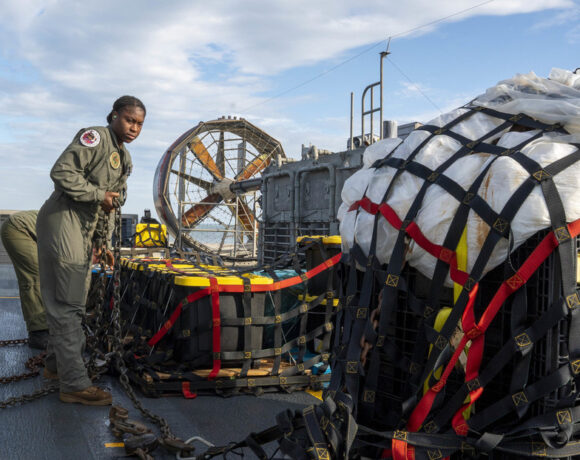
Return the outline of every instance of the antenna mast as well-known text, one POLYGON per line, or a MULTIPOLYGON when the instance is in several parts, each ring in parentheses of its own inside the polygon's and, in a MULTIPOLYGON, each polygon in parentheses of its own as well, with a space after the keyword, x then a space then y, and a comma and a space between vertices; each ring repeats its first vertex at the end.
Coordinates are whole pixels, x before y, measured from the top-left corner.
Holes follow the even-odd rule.
POLYGON ((384 58, 391 54, 389 50, 390 45, 391 37, 389 37, 386 50, 381 52, 380 55, 381 59, 380 60, 380 123, 379 138, 382 139, 384 134, 383 131, 383 64, 384 58))

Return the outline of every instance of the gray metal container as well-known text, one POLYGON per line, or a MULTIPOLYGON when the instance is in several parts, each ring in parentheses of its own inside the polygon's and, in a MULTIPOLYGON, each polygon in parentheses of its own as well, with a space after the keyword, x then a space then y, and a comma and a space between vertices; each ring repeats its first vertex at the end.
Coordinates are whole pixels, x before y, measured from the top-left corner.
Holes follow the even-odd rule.
POLYGON ((363 148, 335 153, 320 154, 314 146, 302 161, 271 165, 262 173, 262 221, 260 226, 258 260, 260 264, 269 264, 281 256, 296 251, 296 238, 300 236, 317 235, 334 235, 339 233, 339 223, 336 217, 341 201, 341 192, 345 181, 362 166, 363 148))

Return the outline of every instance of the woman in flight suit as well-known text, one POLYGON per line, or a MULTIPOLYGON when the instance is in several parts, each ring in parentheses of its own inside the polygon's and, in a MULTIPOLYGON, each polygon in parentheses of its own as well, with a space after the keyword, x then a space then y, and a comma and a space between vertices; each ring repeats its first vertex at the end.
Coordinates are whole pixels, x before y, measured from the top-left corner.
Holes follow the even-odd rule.
POLYGON ((109 231, 103 226, 103 216, 114 209, 114 199, 119 197, 126 189, 126 181, 132 167, 131 158, 125 144, 134 141, 140 133, 146 113, 145 107, 140 100, 131 96, 123 96, 114 103, 112 111, 107 117, 108 127, 93 127, 80 130, 53 166, 50 175, 54 183, 55 190, 39 211, 37 222, 38 247, 41 293, 46 310, 50 336, 45 376, 54 378, 58 375, 60 386, 60 399, 64 402, 76 402, 87 405, 111 405, 112 397, 109 392, 92 385, 82 355, 86 339, 81 324, 85 311, 85 303, 88 290, 93 247, 100 248, 101 238, 109 238, 109 231))

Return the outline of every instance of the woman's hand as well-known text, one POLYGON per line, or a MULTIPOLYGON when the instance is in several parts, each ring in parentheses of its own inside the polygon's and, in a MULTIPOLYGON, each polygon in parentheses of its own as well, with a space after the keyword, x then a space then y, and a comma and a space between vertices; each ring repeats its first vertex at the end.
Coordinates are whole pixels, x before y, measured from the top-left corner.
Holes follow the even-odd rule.
POLYGON ((101 207, 105 212, 110 213, 114 208, 114 198, 118 198, 119 197, 119 193, 115 192, 106 191, 104 200, 101 203, 101 207))
MULTIPOLYGON (((93 247, 92 262, 94 264, 100 263, 102 249, 93 247)), ((115 260, 113 254, 110 250, 106 249, 106 265, 110 267, 114 267, 114 262, 115 260)))

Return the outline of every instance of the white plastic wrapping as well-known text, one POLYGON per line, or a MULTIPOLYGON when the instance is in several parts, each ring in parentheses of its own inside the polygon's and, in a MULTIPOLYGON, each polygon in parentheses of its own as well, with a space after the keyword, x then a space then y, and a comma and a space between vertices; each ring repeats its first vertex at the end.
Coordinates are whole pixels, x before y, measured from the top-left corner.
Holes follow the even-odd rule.
MULTIPOLYGON (((568 131, 577 134, 544 133, 542 137, 527 143, 520 151, 543 166, 547 165, 577 150, 573 143, 580 143, 580 77, 570 72, 554 69, 549 80, 539 78, 532 73, 501 82, 473 102, 477 105, 484 105, 504 113, 524 113, 547 123, 562 123, 568 131)), ((415 130, 401 144, 399 139, 387 139, 371 145, 365 152, 364 167, 347 180, 342 192, 343 203, 339 211, 340 229, 345 252, 356 242, 368 255, 376 217, 361 209, 349 211, 350 205, 366 196, 374 203, 387 202, 403 221, 424 181, 406 170, 395 178, 396 169, 386 166, 376 170, 370 167, 375 161, 391 153, 393 157, 407 159, 430 134, 423 130, 415 130), (385 197, 385 193, 393 180, 391 193, 385 197)), ((529 174, 517 162, 508 156, 497 158, 490 154, 474 153, 455 162, 443 173, 467 190, 486 167, 494 160, 477 193, 498 213, 529 174)), ((459 204, 456 199, 438 185, 430 185, 415 221, 426 237, 435 244, 442 244, 459 204)), ((521 205, 511 224, 512 250, 538 231, 550 226, 550 218, 539 184, 521 205)), ((580 218, 580 161, 553 177, 564 205, 568 222, 580 218)), ((433 137, 413 159, 431 169, 436 169, 459 150, 461 143, 443 134, 433 137)), ((479 139, 503 123, 502 119, 479 112, 461 121, 451 129, 469 139, 479 139)), ((475 212, 470 211, 467 224, 467 272, 471 271, 490 229, 475 212)), ((388 263, 398 233, 383 217, 378 218, 376 255, 381 263, 388 263)), ((427 277, 433 276, 436 260, 411 240, 406 251, 406 260, 427 277)), ((500 132, 485 140, 509 149, 531 139, 538 130, 520 132, 500 132)), ((501 238, 488 262, 484 273, 502 263, 508 257, 508 241, 501 238)), ((443 126, 465 113, 466 109, 460 108, 430 121, 430 125, 443 126)), ((452 285, 451 280, 447 278, 446 285, 452 285)))
POLYGON ((580 75, 561 69, 553 69, 548 79, 540 78, 533 72, 526 74, 518 74, 512 79, 501 81, 495 86, 487 90, 485 94, 478 97, 474 102, 479 105, 499 110, 505 113, 515 114, 523 113, 546 123, 562 123, 569 133, 580 133, 580 75))

